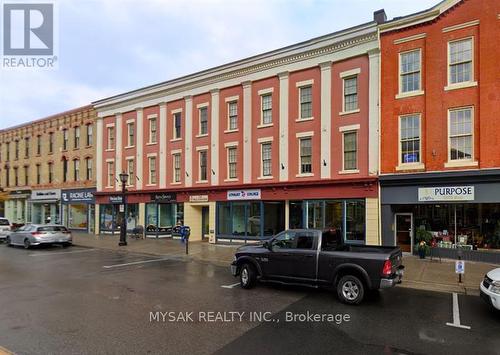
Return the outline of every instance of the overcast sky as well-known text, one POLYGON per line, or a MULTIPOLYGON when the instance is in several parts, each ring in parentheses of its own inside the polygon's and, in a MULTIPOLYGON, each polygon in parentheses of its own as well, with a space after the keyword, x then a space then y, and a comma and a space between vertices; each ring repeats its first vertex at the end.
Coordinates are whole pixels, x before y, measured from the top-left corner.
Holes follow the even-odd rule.
POLYGON ((57 0, 56 4, 59 12, 59 69, 50 71, 0 70, 0 129, 26 122, 87 104, 95 100, 233 61, 370 21, 375 10, 384 8, 389 19, 426 9, 436 4, 439 0, 325 0, 321 1, 305 0, 162 0, 57 0))

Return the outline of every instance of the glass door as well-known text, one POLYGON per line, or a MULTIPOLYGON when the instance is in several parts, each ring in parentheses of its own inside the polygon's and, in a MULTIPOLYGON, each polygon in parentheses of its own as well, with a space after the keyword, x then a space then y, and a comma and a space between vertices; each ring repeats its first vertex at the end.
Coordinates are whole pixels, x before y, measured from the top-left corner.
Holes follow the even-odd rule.
POLYGON ((400 247, 403 252, 413 252, 413 213, 395 213, 395 237, 396 245, 400 247))

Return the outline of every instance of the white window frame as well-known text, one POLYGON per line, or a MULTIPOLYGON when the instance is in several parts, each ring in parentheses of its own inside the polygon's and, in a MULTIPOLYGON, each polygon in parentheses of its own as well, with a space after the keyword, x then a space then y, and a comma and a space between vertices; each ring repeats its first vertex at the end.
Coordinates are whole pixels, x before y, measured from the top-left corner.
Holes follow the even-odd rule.
POLYGON ((449 108, 447 112, 447 146, 448 154, 447 152, 448 161, 443 165, 447 168, 460 167, 478 166, 478 163, 475 159, 475 110, 474 106, 465 106, 459 107, 449 108), (451 111, 457 111, 464 110, 469 108, 471 111, 471 140, 472 144, 471 151, 471 158, 469 159, 451 160, 451 129, 450 125, 451 119, 451 111))
POLYGON ((238 166, 238 142, 236 142, 232 144, 227 144, 225 145, 226 149, 227 161, 227 177, 224 181, 238 181, 238 170, 237 172, 238 166), (231 171, 230 166, 231 162, 230 161, 230 150, 231 150, 234 149, 236 153, 235 155, 236 159, 236 160, 233 164, 235 164, 235 176, 233 177, 231 176, 230 171, 231 171))
POLYGON ((313 100, 314 98, 313 93, 314 81, 312 78, 311 80, 301 81, 302 82, 297 82, 296 85, 298 92, 298 117, 295 122, 300 122, 309 121, 314 119, 313 110, 313 100), (306 88, 310 88, 311 90, 311 102, 310 100, 311 108, 311 116, 309 117, 302 117, 301 104, 301 91, 306 88))
POLYGON ((127 185, 129 187, 131 187, 135 185, 134 180, 135 182, 135 175, 136 171, 135 166, 135 161, 134 157, 130 156, 132 157, 126 157, 127 169, 128 170, 126 170, 129 177, 128 176, 127 185), (131 165, 132 167, 132 175, 131 172, 131 165))
POLYGON ((106 126, 107 142, 106 152, 107 151, 111 151, 115 150, 116 139, 116 135, 114 123, 106 126), (113 132, 111 135, 110 132, 113 132), (110 139, 112 136, 112 140, 110 139))
POLYGON ((74 129, 74 149, 79 149, 80 147, 80 135, 81 131, 80 126, 75 126, 74 129))
POLYGON ((93 124, 87 124, 86 127, 86 147, 90 147, 93 146, 93 124))
POLYGON ((422 113, 412 113, 410 114, 406 114, 398 116, 398 165, 395 170, 397 170, 425 169, 425 165, 423 162, 423 148, 422 125, 422 113), (402 151, 401 130, 402 126, 401 123, 403 119, 407 117, 411 117, 412 116, 418 116, 419 122, 419 161, 414 163, 405 163, 401 161, 402 151))
POLYGON ((298 156, 298 172, 295 177, 310 177, 314 176, 314 172, 313 168, 314 162, 314 155, 312 151, 313 147, 313 140, 314 132, 301 132, 296 134, 296 138, 298 139, 298 152, 297 150, 298 156), (309 173, 302 173, 302 168, 301 153, 300 148, 301 150, 301 140, 303 140, 304 139, 310 139, 311 141, 311 172, 309 173))
POLYGON ((158 140, 158 124, 157 115, 151 115, 147 117, 149 130, 148 145, 152 145, 157 144, 158 140), (151 123, 155 122, 154 123, 155 130, 154 131, 152 130, 153 124, 151 123), (152 139, 153 137, 153 131, 154 133, 154 140, 152 139))
POLYGON ((127 146, 124 148, 132 148, 135 146, 136 136, 135 122, 134 120, 130 120, 126 122, 127 126, 127 146), (134 141, 131 141, 131 132, 132 134, 132 140, 134 141))
POLYGON ((172 119, 172 137, 171 141, 177 141, 182 140, 182 109, 176 109, 178 110, 173 110, 171 111, 172 119), (176 115, 180 115, 180 132, 179 136, 177 136, 176 131, 176 115))
POLYGON ((91 181, 89 180, 93 180, 93 160, 91 157, 87 157, 85 158, 86 164, 86 180, 91 181))
POLYGON ((340 173, 338 174, 354 174, 359 173, 359 125, 354 125, 350 126, 342 127, 338 130, 340 130, 342 134, 342 152, 341 150, 342 158, 342 170, 338 172, 340 173), (350 133, 355 133, 356 135, 356 169, 352 169, 346 170, 345 167, 345 146, 344 148, 345 140, 345 134, 349 134, 350 133))
POLYGON ((404 51, 398 53, 398 93, 395 98, 398 99, 422 95, 424 94, 424 90, 422 88, 423 83, 422 82, 422 72, 423 68, 422 55, 422 48, 418 47, 420 48, 415 48, 404 51), (414 91, 402 92, 402 82, 401 63, 401 59, 403 54, 411 53, 411 52, 419 51, 420 70, 419 71, 419 89, 414 91))
POLYGON ((475 80, 475 45, 474 36, 468 36, 463 38, 455 39, 451 40, 447 42, 447 86, 443 89, 446 91, 464 88, 477 86, 479 84, 475 80), (471 62, 471 79, 468 81, 457 83, 452 84, 450 78, 451 80, 451 73, 450 50, 451 44, 455 42, 459 42, 469 40, 471 41, 471 51, 472 55, 471 62))
POLYGON ((197 183, 204 183, 208 182, 209 173, 208 158, 208 151, 207 147, 203 147, 202 149, 197 149, 198 153, 198 179, 197 183), (204 152, 205 156, 206 164, 205 168, 206 170, 206 175, 205 179, 202 179, 201 172, 202 167, 201 164, 201 157, 204 152))
POLYGON ((260 147, 260 175, 258 178, 259 180, 272 179, 273 179, 273 173, 272 162, 273 164, 272 158, 273 144, 273 140, 271 139, 263 139, 259 141, 260 147), (270 161, 270 175, 264 175, 264 160, 263 151, 264 145, 270 145, 270 156, 271 154, 270 161))
POLYGON ((110 160, 106 160, 106 184, 106 188, 113 188, 115 185, 115 164, 114 159, 108 159, 110 160), (111 166, 111 170, 110 168, 111 166), (111 178, 112 176, 112 180, 111 178))
POLYGON ((152 153, 147 155, 148 161, 148 182, 147 186, 156 186, 158 182, 158 172, 157 155, 156 153, 152 153), (153 177, 151 166, 151 162, 154 158, 155 165, 154 163, 154 174, 155 180, 153 183, 152 179, 152 175, 153 177))
POLYGON ((226 102, 227 108, 227 128, 225 131, 226 133, 231 132, 237 132, 239 129, 239 118, 240 120, 239 114, 238 99, 234 99, 226 102), (231 122, 230 117, 231 119, 230 112, 230 108, 233 103, 236 107, 236 128, 231 128, 231 122))
POLYGON ((196 136, 197 138, 202 137, 208 136, 209 134, 209 116, 208 103, 205 103, 197 105, 198 113, 198 133, 196 136), (201 118, 202 118, 201 114, 202 110, 206 110, 207 125, 205 133, 202 133, 202 125, 201 118))
POLYGON ((274 123, 273 116, 273 94, 274 88, 269 88, 267 89, 263 89, 258 91, 258 93, 260 100, 260 122, 257 128, 259 128, 272 127, 274 123), (263 101, 264 97, 267 97, 268 95, 271 99, 271 122, 267 123, 264 123, 264 112, 263 101))
POLYGON ((170 184, 181 184, 182 182, 182 154, 181 150, 176 150, 171 152, 172 156, 172 173, 173 171, 172 178, 172 183, 170 184), (177 155, 179 158, 179 179, 177 182, 176 177, 176 159, 177 155))
POLYGON ((358 74, 354 74, 354 75, 342 77, 342 112, 340 112, 340 115, 343 115, 356 113, 360 112, 359 103, 359 76, 358 74), (346 110, 345 93, 345 88, 346 80, 350 80, 351 79, 355 79, 356 81, 356 90, 357 104, 357 108, 352 110, 346 110))
POLYGON ((76 182, 80 181, 80 160, 78 159, 74 159, 73 162, 73 177, 76 182))

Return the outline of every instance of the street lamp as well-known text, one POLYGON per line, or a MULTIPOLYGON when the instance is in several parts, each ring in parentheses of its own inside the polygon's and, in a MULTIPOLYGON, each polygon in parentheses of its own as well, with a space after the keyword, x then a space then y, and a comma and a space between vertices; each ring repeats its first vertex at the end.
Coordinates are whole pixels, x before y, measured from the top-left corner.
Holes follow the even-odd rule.
POLYGON ((122 184, 122 203, 120 206, 122 214, 122 221, 120 229, 120 237, 119 246, 125 246, 127 245, 126 236, 127 225, 126 216, 126 208, 127 204, 126 197, 126 184, 128 180, 129 176, 127 173, 123 172, 119 175, 120 180, 122 184))

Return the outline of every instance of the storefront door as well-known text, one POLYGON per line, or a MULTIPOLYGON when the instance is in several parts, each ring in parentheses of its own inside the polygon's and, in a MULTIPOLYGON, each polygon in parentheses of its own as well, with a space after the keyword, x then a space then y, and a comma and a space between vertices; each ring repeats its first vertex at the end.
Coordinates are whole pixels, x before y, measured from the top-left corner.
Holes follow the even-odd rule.
POLYGON ((207 206, 203 206, 202 209, 202 240, 208 239, 209 235, 209 207, 207 206))
POLYGON ((395 213, 395 235, 396 245, 400 247, 403 252, 412 252, 413 240, 413 213, 395 213))

